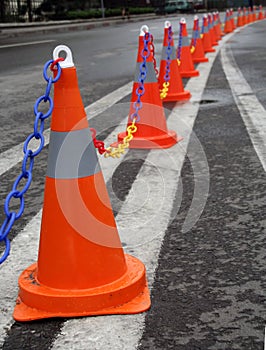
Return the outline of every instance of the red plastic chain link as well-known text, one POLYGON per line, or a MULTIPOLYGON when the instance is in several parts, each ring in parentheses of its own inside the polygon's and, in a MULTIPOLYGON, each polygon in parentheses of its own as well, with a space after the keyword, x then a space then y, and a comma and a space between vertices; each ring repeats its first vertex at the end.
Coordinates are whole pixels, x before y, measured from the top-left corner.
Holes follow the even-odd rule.
POLYGON ((90 128, 92 135, 93 140, 95 148, 97 148, 99 153, 102 155, 103 154, 106 152, 108 153, 111 152, 107 150, 104 145, 104 142, 96 139, 96 130, 94 128, 90 128))
POLYGON ((152 55, 154 68, 156 76, 157 78, 159 74, 158 68, 157 70, 157 65, 155 55, 155 50, 153 41, 153 37, 151 34, 150 48, 149 48, 152 55))
POLYGON ((53 62, 50 67, 51 71, 55 72, 57 70, 56 66, 58 62, 63 61, 64 61, 64 58, 62 57, 60 57, 55 60, 53 62))

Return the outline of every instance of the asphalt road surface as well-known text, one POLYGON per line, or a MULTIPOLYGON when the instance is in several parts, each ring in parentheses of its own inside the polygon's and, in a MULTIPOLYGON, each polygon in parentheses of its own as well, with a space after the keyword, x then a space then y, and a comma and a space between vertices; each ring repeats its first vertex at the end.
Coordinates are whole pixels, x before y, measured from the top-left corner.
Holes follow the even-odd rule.
MULTIPOLYGON (((209 62, 198 65, 200 77, 184 80, 185 88, 193 94, 189 103, 164 103, 168 128, 177 132, 184 139, 171 148, 162 150, 130 150, 119 159, 107 159, 99 156, 124 250, 142 260, 146 267, 152 304, 150 310, 143 314, 89 317, 68 319, 55 319, 24 323, 14 322, 12 315, 18 291, 17 283, 20 273, 37 259, 39 234, 49 139, 49 120, 46 125, 45 147, 35 160, 32 185, 25 196, 25 212, 10 231, 11 249, 10 257, 0 266, 0 342, 2 349, 76 349, 105 349, 246 350, 260 350, 264 349, 266 277, 265 265, 266 125, 265 20, 248 25, 222 38, 214 53, 208 54, 209 62)), ((1 223, 4 219, 3 203, 21 169, 23 142, 33 129, 34 116, 32 111, 35 100, 44 93, 45 83, 42 77, 42 68, 56 44, 68 44, 72 49, 80 85, 80 89, 90 126, 95 128, 107 145, 115 141, 118 133, 125 130, 136 60, 139 24, 129 24, 80 32, 37 35, 2 40, 0 47, 0 118, 0 172, 1 223)), ((159 62, 163 35, 163 19, 158 18, 148 24, 153 35, 159 62)), ((178 34, 178 20, 173 18, 173 29, 178 34)))

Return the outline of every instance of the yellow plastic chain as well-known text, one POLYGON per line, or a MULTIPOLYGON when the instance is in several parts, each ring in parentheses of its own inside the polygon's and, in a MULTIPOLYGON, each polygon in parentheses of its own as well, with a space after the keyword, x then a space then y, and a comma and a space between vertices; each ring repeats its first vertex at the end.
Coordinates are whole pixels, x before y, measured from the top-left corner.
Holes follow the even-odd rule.
POLYGON ((191 46, 191 50, 190 48, 191 54, 193 54, 195 50, 195 46, 191 46))
POLYGON ((181 62, 178 58, 177 61, 179 67, 181 63, 181 62))
POLYGON ((163 87, 160 91, 160 98, 163 99, 166 97, 168 92, 170 83, 168 82, 164 82, 163 85, 163 87))
POLYGON ((133 139, 133 135, 137 130, 137 126, 135 125, 136 121, 136 118, 134 118, 132 122, 132 124, 127 127, 127 135, 124 137, 122 142, 117 145, 119 146, 115 147, 109 147, 107 148, 105 154, 104 152, 104 157, 106 158, 110 157, 115 158, 120 158, 120 155, 124 153, 127 148, 128 150, 130 141, 133 139))

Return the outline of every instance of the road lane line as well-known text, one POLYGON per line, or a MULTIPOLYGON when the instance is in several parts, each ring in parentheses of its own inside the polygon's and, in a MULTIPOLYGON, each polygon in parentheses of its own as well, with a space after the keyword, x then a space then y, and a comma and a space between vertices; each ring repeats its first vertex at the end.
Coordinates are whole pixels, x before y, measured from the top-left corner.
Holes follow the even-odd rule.
POLYGON ((9 48, 24 46, 35 45, 44 44, 48 43, 55 42, 55 40, 44 40, 40 41, 35 41, 22 43, 18 43, 2 45, 1 44, 0 49, 9 48))
MULTIPOLYGON (((132 89, 132 81, 117 89, 84 108, 89 120, 93 118, 97 115, 103 112, 123 98, 127 95, 131 93, 132 89)), ((24 142, 23 142, 1 153, 0 154, 0 176, 17 164, 22 161, 24 156, 23 149, 24 142)), ((50 129, 46 129, 43 134, 45 139, 44 147, 49 143, 50 129)), ((30 144, 30 146, 33 151, 39 147, 39 143, 37 140, 33 139, 30 144)), ((25 135, 25 138, 29 135, 25 135)))
POLYGON ((234 99, 247 130, 254 148, 265 171, 266 171, 266 122, 265 124, 266 116, 266 111, 256 96, 240 70, 234 58, 232 51, 230 47, 224 47, 221 51, 221 58, 222 66, 231 89, 234 99))
MULTIPOLYGON (((191 101, 184 104, 178 105, 174 108, 167 121, 168 129, 174 129, 180 135, 184 136, 184 140, 168 150, 151 150, 148 155, 121 209, 116 218, 120 239, 127 244, 125 251, 141 259, 146 266, 149 285, 151 289, 158 261, 158 257, 166 229, 171 218, 172 210, 180 174, 195 120, 198 113, 200 100, 207 82, 208 77, 215 58, 224 43, 232 37, 233 33, 224 37, 216 52, 209 55, 209 64, 199 64, 200 76, 189 80, 185 88, 192 93, 191 101), (145 203, 145 207, 141 208, 138 212, 134 211, 137 194, 142 194, 142 199, 145 203), (147 223, 142 221, 153 211, 160 213, 147 223), (146 238, 150 236, 153 231, 157 232, 156 237, 147 243, 146 238), (143 184, 153 184, 153 192, 147 190, 143 184), (165 184, 162 192, 159 186, 162 178, 165 184), (147 201, 147 193, 151 196, 147 201), (160 207, 163 200, 164 208, 160 207)), ((134 315, 120 315, 101 317, 89 317, 82 319, 72 319, 65 322, 60 333, 54 343, 53 349, 62 350, 73 343, 78 350, 92 349, 97 350, 105 349, 128 350, 137 349, 145 324, 145 313, 134 315)))

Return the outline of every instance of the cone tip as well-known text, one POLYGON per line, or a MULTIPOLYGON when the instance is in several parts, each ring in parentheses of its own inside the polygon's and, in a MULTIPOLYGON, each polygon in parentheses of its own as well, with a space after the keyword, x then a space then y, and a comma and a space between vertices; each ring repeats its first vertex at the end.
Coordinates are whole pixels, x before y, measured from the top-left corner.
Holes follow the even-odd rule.
POLYGON ((140 30, 140 36, 144 36, 145 34, 149 32, 149 27, 146 25, 142 25, 141 29, 140 30))
POLYGON ((196 14, 194 17, 194 21, 200 20, 199 19, 199 18, 196 14))
POLYGON ((58 59, 60 56, 58 55, 62 52, 65 52, 65 56, 66 56, 64 60, 59 63, 61 67, 61 68, 65 68, 74 67, 73 59, 71 50, 70 49, 70 48, 64 45, 60 45, 56 47, 53 52, 53 56, 54 60, 58 59))
POLYGON ((171 22, 168 20, 165 21, 165 26, 163 27, 168 28, 171 26, 171 22))
POLYGON ((186 22, 185 18, 181 18, 180 23, 182 24, 186 24, 186 22))

